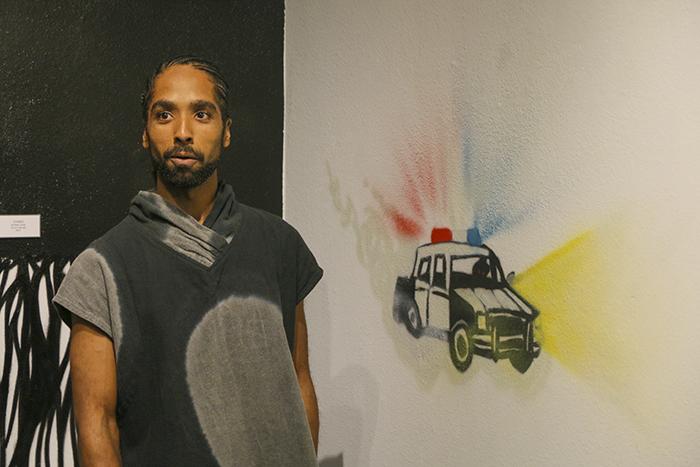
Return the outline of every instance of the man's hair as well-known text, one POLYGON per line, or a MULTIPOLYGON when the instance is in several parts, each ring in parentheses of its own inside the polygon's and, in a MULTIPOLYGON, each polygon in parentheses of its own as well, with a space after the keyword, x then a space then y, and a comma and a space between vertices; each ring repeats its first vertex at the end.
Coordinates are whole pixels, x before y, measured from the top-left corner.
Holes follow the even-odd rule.
POLYGON ((230 116, 228 102, 229 87, 219 69, 214 63, 196 56, 186 55, 182 55, 165 61, 160 64, 146 82, 146 87, 141 97, 143 121, 147 122, 149 108, 152 97, 154 83, 157 77, 167 69, 176 65, 189 65, 199 70, 206 72, 212 80, 215 87, 215 94, 218 105, 221 111, 221 116, 224 123, 230 116))

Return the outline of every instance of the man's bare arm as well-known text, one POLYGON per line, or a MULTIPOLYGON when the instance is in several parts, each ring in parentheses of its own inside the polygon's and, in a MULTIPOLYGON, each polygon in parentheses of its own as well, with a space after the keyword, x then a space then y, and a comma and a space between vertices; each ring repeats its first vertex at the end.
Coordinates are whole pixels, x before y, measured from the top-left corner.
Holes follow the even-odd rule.
POLYGON ((295 339, 293 353, 294 364, 298 380, 310 427, 315 450, 318 451, 319 419, 318 406, 314 387, 310 372, 308 357, 308 340, 306 323, 302 301, 296 306, 295 325, 295 339))
POLYGON ((116 378, 116 364, 112 340, 104 333, 93 325, 73 314, 70 347, 70 358, 73 406, 78 432, 78 443, 80 455, 80 465, 84 467, 99 466, 120 466, 119 435, 116 419, 116 403, 117 399, 116 378))

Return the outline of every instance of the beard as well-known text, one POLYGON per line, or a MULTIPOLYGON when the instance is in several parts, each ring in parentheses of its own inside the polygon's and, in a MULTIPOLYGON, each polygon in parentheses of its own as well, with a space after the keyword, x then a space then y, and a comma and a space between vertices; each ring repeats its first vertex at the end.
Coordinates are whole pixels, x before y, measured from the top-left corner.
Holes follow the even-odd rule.
POLYGON ((152 166, 152 171, 154 176, 159 175, 163 182, 171 186, 178 188, 192 188, 201 185, 215 172, 218 167, 220 159, 222 144, 220 144, 212 158, 206 162, 202 153, 194 149, 191 145, 175 146, 166 150, 162 157, 154 153, 153 149, 149 150, 152 166), (199 161, 198 168, 174 165, 169 164, 166 162, 180 151, 189 152, 188 156, 194 158, 199 161))

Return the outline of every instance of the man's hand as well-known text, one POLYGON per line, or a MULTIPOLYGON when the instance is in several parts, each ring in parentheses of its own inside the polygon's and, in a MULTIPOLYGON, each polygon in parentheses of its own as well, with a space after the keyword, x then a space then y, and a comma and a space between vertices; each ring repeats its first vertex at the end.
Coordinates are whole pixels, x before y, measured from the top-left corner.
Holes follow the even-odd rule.
POLYGON ((313 441, 316 452, 318 452, 319 421, 318 406, 315 391, 311 377, 308 358, 308 340, 306 323, 302 301, 296 306, 295 325, 295 337, 293 353, 293 359, 296 372, 311 431, 313 441))
POLYGON ((117 399, 115 355, 112 340, 103 332, 93 325, 73 314, 70 345, 70 358, 73 406, 78 432, 78 443, 80 454, 80 465, 84 467, 97 466, 120 466, 119 435, 116 419, 116 403, 117 399))

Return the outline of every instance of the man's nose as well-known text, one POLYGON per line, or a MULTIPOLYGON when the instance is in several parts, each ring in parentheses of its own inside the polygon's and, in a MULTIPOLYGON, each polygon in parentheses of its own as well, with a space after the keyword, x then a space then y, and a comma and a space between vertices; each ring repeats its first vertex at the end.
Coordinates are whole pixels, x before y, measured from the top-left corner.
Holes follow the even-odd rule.
POLYGON ((183 144, 192 144, 193 140, 190 125, 187 119, 181 119, 176 129, 175 138, 176 143, 183 144))

